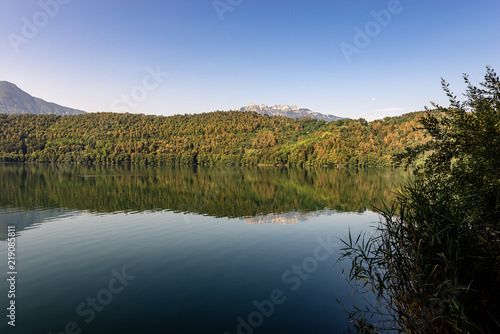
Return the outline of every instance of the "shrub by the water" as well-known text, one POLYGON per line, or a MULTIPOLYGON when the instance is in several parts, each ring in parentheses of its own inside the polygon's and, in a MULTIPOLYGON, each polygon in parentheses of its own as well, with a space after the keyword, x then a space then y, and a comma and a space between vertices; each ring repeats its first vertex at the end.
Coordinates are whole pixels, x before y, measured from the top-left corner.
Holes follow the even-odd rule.
POLYGON ((435 106, 440 113, 429 113, 419 121, 431 140, 408 149, 395 157, 396 162, 409 166, 418 158, 425 156, 424 164, 416 170, 411 180, 397 192, 395 203, 391 206, 377 209, 381 216, 381 221, 374 234, 365 234, 345 240, 341 259, 351 259, 351 268, 346 277, 358 293, 367 298, 368 306, 349 313, 351 323, 357 331, 367 333, 394 331, 410 333, 500 333, 500 109, 500 79, 489 66, 484 81, 478 88, 464 76, 467 86, 465 102, 459 102, 443 80, 443 87, 450 100, 449 108, 435 106))

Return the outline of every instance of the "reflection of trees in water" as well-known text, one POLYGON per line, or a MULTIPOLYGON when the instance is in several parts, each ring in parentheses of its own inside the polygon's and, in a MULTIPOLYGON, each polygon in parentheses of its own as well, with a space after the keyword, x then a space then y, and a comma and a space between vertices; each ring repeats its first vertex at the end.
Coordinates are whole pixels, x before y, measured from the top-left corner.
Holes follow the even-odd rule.
POLYGON ((1 181, 0 187, 0 206, 28 210, 39 208, 47 209, 62 208, 100 213, 167 210, 203 214, 216 217, 250 217, 299 211, 314 211, 328 209, 344 212, 362 212, 391 198, 394 184, 399 184, 407 173, 401 170, 381 169, 291 169, 266 168, 182 168, 146 167, 133 166, 119 167, 56 165, 30 165, 4 164, 0 167, 1 181))

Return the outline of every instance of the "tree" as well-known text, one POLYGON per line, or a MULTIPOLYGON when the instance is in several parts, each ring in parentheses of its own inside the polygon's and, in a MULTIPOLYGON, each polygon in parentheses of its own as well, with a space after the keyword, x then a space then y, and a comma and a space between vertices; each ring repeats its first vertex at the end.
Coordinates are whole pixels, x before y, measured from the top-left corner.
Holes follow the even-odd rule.
POLYGON ((467 86, 465 102, 460 102, 449 89, 449 84, 442 80, 442 86, 450 101, 450 107, 446 108, 436 105, 434 111, 427 110, 426 115, 419 120, 423 128, 432 139, 428 142, 414 146, 397 155, 395 160, 399 164, 411 165, 420 157, 427 154, 423 167, 417 169, 417 173, 428 178, 441 178, 447 181, 464 204, 483 214, 487 212, 491 215, 488 219, 499 219, 500 191, 500 79, 489 65, 485 77, 485 82, 481 83, 482 89, 472 85, 467 75, 463 75, 467 86))
POLYGON ((499 151, 500 135, 500 79, 488 66, 482 88, 472 85, 465 74, 464 78, 467 86, 465 102, 459 102, 450 91, 447 83, 443 80, 443 88, 450 100, 450 108, 437 107, 420 119, 421 127, 431 139, 427 142, 416 145, 395 156, 397 162, 408 167, 423 157, 424 163, 406 185, 399 190, 393 204, 376 210, 383 216, 375 234, 362 234, 344 241, 341 259, 350 258, 352 265, 347 278, 359 293, 368 292, 376 299, 363 311, 358 308, 350 314, 357 328, 366 333, 390 329, 408 333, 500 333, 498 317, 500 313, 500 159, 499 151), (367 317, 375 313, 381 320, 370 324, 367 317))

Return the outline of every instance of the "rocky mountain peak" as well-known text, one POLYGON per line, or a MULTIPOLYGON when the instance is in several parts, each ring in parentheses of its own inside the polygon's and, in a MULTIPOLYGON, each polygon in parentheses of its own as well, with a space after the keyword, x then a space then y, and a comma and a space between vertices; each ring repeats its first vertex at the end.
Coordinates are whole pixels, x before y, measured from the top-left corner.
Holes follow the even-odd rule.
POLYGON ((296 105, 288 105, 286 104, 269 106, 264 104, 257 105, 257 104, 252 102, 248 106, 242 107, 238 110, 243 111, 254 111, 261 114, 265 115, 274 116, 281 116, 298 119, 304 116, 308 116, 320 120, 331 121, 335 121, 343 118, 337 116, 325 114, 318 113, 306 108, 300 108, 296 105))

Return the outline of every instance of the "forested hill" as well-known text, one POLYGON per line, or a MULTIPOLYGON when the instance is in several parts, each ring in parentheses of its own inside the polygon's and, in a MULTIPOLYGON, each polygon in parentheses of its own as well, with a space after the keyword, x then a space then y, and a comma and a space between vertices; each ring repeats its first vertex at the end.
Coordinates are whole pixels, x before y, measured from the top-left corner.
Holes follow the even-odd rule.
POLYGON ((386 166, 391 164, 391 155, 414 143, 423 141, 423 132, 413 130, 421 113, 417 112, 370 122, 363 119, 356 120, 344 119, 328 123, 305 117, 299 120, 282 117, 271 117, 253 112, 218 111, 209 113, 188 115, 162 116, 110 113, 93 113, 67 116, 26 114, 16 115, 0 114, 0 161, 15 162, 46 162, 104 164, 212 165, 254 165, 261 164, 299 166, 306 165, 333 165, 386 166))

